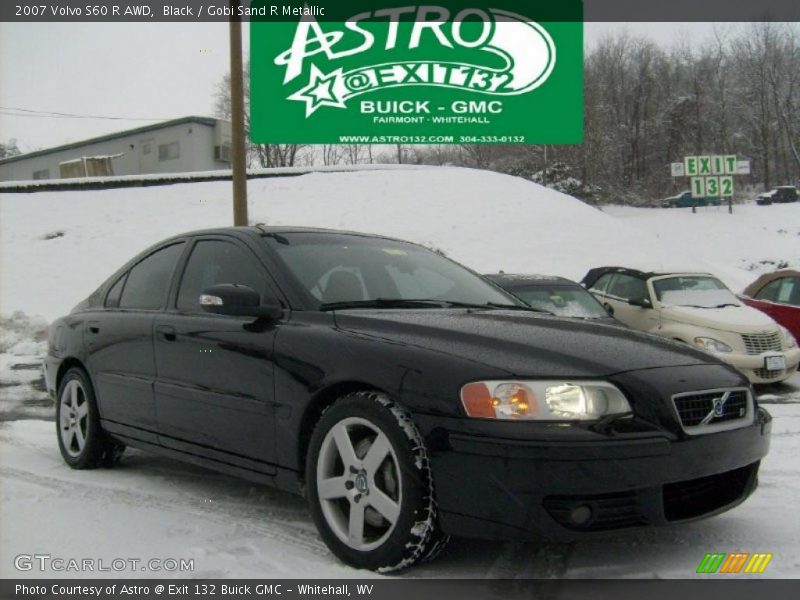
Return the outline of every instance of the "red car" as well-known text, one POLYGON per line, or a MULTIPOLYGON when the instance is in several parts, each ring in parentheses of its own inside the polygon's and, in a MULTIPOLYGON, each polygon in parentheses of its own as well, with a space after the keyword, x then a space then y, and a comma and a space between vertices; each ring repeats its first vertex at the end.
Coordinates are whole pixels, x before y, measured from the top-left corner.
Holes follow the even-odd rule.
POLYGON ((781 270, 761 276, 744 290, 742 300, 747 304, 764 312, 790 331, 796 339, 800 339, 800 271, 790 270, 781 270))

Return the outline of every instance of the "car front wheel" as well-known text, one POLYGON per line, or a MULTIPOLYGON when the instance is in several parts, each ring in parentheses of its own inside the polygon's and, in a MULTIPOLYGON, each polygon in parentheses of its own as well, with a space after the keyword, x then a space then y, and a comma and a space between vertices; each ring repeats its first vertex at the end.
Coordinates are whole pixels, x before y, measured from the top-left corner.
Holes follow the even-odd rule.
POLYGON ((308 498, 312 515, 323 539, 334 554, 349 565, 384 572, 398 571, 435 556, 444 546, 448 539, 439 531, 433 485, 426 449, 416 426, 405 411, 382 394, 361 392, 344 396, 323 414, 312 436, 306 470, 308 498))

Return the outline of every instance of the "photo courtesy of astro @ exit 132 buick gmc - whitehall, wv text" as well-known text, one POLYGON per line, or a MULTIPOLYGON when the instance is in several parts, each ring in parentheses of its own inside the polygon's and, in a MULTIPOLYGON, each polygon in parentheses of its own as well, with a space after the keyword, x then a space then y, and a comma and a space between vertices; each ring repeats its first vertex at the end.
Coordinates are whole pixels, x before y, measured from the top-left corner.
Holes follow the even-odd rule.
POLYGON ((200 231, 172 237, 139 254, 51 328, 45 365, 47 388, 57 402, 56 433, 64 461, 77 470, 117 463, 127 446, 145 449, 305 495, 319 533, 334 554, 347 564, 388 573, 434 557, 452 535, 489 539, 568 541, 619 529, 675 523, 715 515, 742 503, 755 489, 760 461, 768 453, 772 416, 758 406, 748 380, 735 368, 700 350, 621 327, 559 317, 531 308, 475 273, 426 248, 398 240, 362 234, 302 228, 257 226, 200 231))

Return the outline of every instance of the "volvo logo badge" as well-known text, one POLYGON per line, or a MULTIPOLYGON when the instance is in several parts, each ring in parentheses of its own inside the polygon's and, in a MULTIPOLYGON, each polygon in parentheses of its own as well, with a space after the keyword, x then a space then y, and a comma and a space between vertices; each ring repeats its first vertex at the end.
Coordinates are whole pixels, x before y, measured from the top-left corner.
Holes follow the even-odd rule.
POLYGON ((721 397, 712 399, 712 409, 700 423, 704 425, 709 423, 712 419, 724 417, 725 411, 725 406, 730 396, 731 392, 727 390, 721 397))
POLYGON ((363 494, 368 492, 369 488, 366 476, 363 474, 358 474, 355 479, 355 486, 358 491, 363 494))

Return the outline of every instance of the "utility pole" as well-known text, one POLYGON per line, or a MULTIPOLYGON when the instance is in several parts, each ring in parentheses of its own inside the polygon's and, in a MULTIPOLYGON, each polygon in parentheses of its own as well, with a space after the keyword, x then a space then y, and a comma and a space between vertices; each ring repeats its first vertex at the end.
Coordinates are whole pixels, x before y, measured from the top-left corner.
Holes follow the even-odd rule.
POLYGON ((230 86, 232 130, 232 164, 233 220, 235 226, 248 226, 247 185, 246 160, 246 146, 244 120, 244 100, 243 77, 242 46, 241 19, 238 15, 238 7, 241 0, 230 0, 231 14, 229 25, 230 51, 230 86))

